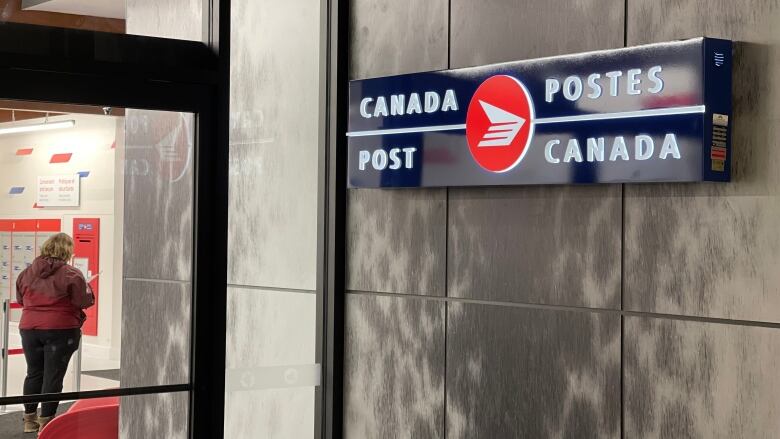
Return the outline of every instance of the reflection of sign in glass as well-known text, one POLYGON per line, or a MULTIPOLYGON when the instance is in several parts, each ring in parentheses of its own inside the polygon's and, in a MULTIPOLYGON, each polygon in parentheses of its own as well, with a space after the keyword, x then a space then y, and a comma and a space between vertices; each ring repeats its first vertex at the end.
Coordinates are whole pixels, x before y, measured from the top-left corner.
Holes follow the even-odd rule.
POLYGON ((74 258, 73 263, 74 268, 80 270, 84 277, 87 278, 89 277, 89 272, 88 268, 89 264, 89 259, 87 258, 74 258))
POLYGON ((65 175, 63 176, 39 176, 36 199, 36 203, 41 207, 78 207, 80 199, 80 175, 65 175))

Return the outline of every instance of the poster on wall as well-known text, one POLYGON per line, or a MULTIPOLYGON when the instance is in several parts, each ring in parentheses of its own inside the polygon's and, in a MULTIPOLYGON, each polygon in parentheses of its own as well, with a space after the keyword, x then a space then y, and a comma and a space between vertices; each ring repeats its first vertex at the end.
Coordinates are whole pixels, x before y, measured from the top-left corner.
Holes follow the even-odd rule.
POLYGON ((349 108, 347 142, 348 184, 350 188, 480 186, 613 183, 729 181, 731 150, 731 41, 698 37, 690 40, 457 69, 351 81, 349 88, 349 108))
POLYGON ((36 200, 37 205, 41 207, 78 207, 80 204, 80 175, 62 175, 60 176, 39 176, 37 185, 36 200))

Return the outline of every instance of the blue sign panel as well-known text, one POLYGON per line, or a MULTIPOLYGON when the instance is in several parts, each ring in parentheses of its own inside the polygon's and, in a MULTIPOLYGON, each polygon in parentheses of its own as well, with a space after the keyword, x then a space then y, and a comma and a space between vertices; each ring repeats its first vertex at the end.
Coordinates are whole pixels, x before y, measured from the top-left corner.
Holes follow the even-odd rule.
POLYGON ((731 74, 731 41, 700 38, 690 40, 453 70, 350 81, 348 136, 348 187, 422 187, 594 183, 730 181, 731 74))

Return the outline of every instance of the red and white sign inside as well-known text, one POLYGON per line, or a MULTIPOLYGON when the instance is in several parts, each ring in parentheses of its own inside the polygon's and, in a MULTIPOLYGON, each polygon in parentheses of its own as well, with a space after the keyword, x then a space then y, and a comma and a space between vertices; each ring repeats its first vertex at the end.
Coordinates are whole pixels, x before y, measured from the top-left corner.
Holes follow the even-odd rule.
POLYGON ((80 204, 80 175, 63 175, 61 176, 39 176, 38 181, 36 197, 36 202, 39 207, 78 207, 80 204))

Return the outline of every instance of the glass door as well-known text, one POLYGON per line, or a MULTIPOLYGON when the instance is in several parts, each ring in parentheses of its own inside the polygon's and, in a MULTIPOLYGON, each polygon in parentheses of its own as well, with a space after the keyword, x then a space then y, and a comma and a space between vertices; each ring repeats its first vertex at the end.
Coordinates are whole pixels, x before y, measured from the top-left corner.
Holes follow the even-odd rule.
MULTIPOLYGON (((0 437, 20 437, 24 430, 40 429, 40 437, 65 438, 73 437, 176 438, 221 436, 224 400, 225 317, 226 304, 227 149, 217 138, 217 58, 204 43, 0 22, 0 189, 6 194, 0 205, 0 299, 3 305, 0 345, 0 437)), ((20 12, 29 23, 32 10, 20 12)))

